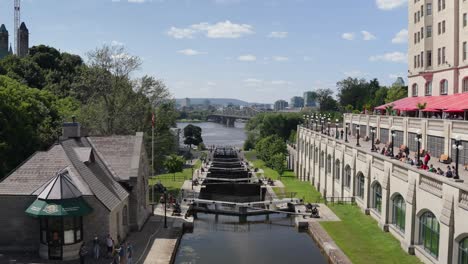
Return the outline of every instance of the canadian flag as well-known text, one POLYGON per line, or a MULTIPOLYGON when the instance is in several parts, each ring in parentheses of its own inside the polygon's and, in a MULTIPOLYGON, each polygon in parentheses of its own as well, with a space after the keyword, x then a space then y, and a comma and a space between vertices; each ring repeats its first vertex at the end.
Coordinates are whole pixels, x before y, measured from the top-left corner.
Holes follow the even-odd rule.
POLYGON ((155 125, 155 116, 153 112, 152 114, 152 126, 154 129, 155 125))

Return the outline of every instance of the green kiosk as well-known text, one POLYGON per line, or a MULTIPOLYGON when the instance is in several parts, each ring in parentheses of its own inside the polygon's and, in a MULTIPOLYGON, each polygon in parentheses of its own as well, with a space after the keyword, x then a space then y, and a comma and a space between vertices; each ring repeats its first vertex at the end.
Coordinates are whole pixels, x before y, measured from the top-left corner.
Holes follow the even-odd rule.
POLYGON ((46 259, 67 260, 71 260, 79 258, 79 251, 83 238, 83 216, 92 212, 92 209, 84 199, 81 193, 74 183, 69 168, 65 168, 57 172, 55 176, 46 185, 35 201, 27 208, 26 213, 31 216, 38 218, 40 225, 40 242, 39 253, 42 258, 46 259))

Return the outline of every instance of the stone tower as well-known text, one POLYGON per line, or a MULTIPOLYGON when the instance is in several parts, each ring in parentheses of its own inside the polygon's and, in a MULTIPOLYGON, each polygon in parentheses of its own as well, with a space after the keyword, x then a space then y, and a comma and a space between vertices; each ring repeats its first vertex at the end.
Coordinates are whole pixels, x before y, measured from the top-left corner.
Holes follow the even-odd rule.
POLYGON ((0 59, 1 59, 9 54, 8 46, 9 44, 9 35, 7 30, 4 24, 3 23, 0 27, 0 59))
POLYGON ((19 41, 18 46, 19 46, 17 50, 18 52, 17 56, 23 57, 27 55, 29 51, 29 31, 26 26, 24 22, 22 22, 18 31, 18 39, 19 41))

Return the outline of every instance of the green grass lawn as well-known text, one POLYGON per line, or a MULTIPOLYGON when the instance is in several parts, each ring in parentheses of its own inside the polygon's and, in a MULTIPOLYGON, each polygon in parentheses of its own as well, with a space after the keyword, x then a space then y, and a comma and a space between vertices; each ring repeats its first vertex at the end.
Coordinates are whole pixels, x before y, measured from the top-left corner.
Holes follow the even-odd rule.
MULTIPOLYGON (((352 205, 333 205, 329 208, 343 221, 335 222, 321 222, 321 224, 337 244, 354 263, 365 264, 372 264, 377 263, 382 264, 393 263, 397 264, 421 263, 417 257, 406 254, 400 247, 400 242, 389 233, 383 232, 378 226, 376 221, 372 218, 362 213, 358 206, 352 205)), ((283 190, 279 188, 273 188, 277 194, 284 193, 295 192, 297 198, 301 198, 308 202, 315 202, 320 199, 321 195, 309 182, 302 182, 297 179, 293 172, 287 170, 284 174, 281 180, 285 186, 283 190)), ((279 174, 275 171, 265 166, 265 163, 261 160, 256 159, 255 151, 245 152, 245 157, 254 164, 254 166, 264 170, 265 176, 274 179, 279 179, 279 174)))
POLYGON ((333 211, 342 221, 336 222, 321 222, 322 226, 351 260, 353 263, 368 264, 374 263, 385 264, 393 263, 397 264, 421 263, 417 257, 409 255, 402 250, 400 246, 400 242, 389 233, 383 232, 378 226, 375 220, 370 217, 362 213, 358 206, 352 205, 334 205, 330 207, 333 211))
MULTIPOLYGON (((149 185, 151 186, 159 182, 161 182, 167 189, 169 194, 176 195, 178 194, 185 180, 190 180, 192 177, 192 168, 187 168, 180 172, 174 174, 170 173, 166 174, 157 175, 149 179, 149 185)), ((194 165, 194 170, 201 167, 201 161, 198 159, 194 165)), ((150 201, 152 201, 152 193, 150 190, 150 201)))

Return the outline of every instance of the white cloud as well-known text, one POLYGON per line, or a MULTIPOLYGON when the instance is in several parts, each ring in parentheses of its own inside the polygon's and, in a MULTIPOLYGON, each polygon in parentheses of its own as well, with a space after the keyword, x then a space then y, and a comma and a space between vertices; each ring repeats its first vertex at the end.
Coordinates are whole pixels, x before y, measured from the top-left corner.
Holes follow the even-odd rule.
POLYGON ((243 80, 243 81, 246 86, 253 87, 257 87, 261 85, 262 83, 263 85, 263 80, 254 78, 250 78, 243 80))
POLYGON ((225 21, 212 24, 205 22, 200 23, 191 25, 186 28, 182 28, 172 27, 168 30, 167 34, 172 37, 178 39, 189 38, 193 38, 197 34, 203 34, 209 38, 226 38, 230 39, 239 38, 247 35, 254 34, 253 27, 247 24, 239 24, 233 23, 228 20, 225 21))
POLYGON ((291 85, 292 83, 292 82, 284 80, 275 80, 271 81, 271 84, 274 85, 291 85))
POLYGON ((303 59, 305 61, 312 61, 312 58, 308 56, 304 56, 303 59))
POLYGON ((128 0, 129 3, 142 3, 146 2, 146 0, 128 0))
POLYGON ((288 57, 280 56, 275 56, 271 58, 273 59, 273 60, 278 62, 282 62, 290 60, 289 59, 288 57))
POLYGON ((362 31, 361 32, 363 36, 363 39, 367 41, 376 39, 376 37, 371 33, 367 31, 364 30, 362 31))
POLYGON ((111 42, 111 46, 124 46, 125 44, 116 40, 112 40, 111 42))
POLYGON ((288 36, 288 32, 279 32, 273 31, 275 32, 271 32, 268 36, 270 38, 286 38, 288 36))
POLYGON ((188 28, 181 28, 171 27, 167 33, 170 36, 176 39, 183 39, 187 38, 191 39, 196 32, 195 30, 188 28))
POLYGON ((347 32, 349 33, 343 33, 341 37, 346 40, 354 40, 355 36, 355 34, 351 32, 347 32))
POLYGON ((406 63, 407 61, 407 54, 400 52, 393 52, 389 53, 386 53, 382 55, 371 56, 369 59, 371 61, 382 61, 400 63, 406 63))
POLYGON ((202 54, 206 54, 203 52, 198 51, 191 49, 186 49, 177 51, 178 53, 183 54, 189 56, 193 56, 202 54))
POLYGON ((382 10, 391 10, 402 6, 406 4, 407 2, 407 0, 376 0, 377 7, 382 10))
POLYGON ((237 58, 240 61, 247 61, 249 62, 256 61, 257 57, 256 59, 256 56, 248 54, 249 55, 242 55, 237 58))
POLYGON ((207 84, 209 86, 216 86, 217 84, 217 83, 212 81, 208 81, 207 84))
POLYGON ((408 40, 408 30, 406 29, 402 29, 402 30, 398 32, 392 40, 392 43, 397 44, 406 43, 408 40))

